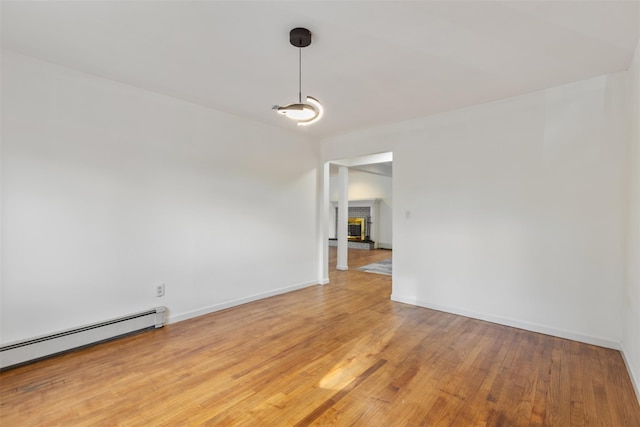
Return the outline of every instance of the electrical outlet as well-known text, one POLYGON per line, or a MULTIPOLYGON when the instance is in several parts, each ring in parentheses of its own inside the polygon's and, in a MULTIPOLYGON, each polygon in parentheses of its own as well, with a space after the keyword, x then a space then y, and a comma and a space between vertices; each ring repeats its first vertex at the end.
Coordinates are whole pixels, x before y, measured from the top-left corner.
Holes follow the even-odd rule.
POLYGON ((165 292, 165 287, 164 283, 160 284, 157 284, 155 288, 156 297, 160 297, 164 296, 165 292))

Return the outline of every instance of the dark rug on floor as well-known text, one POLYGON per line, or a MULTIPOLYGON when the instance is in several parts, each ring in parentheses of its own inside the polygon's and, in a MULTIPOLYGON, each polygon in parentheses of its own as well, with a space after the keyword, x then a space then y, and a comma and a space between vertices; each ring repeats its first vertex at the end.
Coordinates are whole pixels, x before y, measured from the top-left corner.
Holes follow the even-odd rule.
POLYGON ((392 275, 392 258, 384 260, 371 264, 358 268, 357 270, 366 272, 373 273, 388 275, 392 275))

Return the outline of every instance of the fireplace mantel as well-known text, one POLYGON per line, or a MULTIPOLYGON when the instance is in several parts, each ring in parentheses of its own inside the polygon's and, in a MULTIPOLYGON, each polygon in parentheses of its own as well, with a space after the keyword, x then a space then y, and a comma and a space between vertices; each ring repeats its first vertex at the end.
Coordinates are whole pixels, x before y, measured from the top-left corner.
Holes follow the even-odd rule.
MULTIPOLYGON (((377 198, 375 199, 363 199, 349 200, 349 207, 369 207, 372 209, 380 203, 381 199, 377 198)), ((331 201, 333 207, 337 207, 338 205, 338 201, 331 201)))

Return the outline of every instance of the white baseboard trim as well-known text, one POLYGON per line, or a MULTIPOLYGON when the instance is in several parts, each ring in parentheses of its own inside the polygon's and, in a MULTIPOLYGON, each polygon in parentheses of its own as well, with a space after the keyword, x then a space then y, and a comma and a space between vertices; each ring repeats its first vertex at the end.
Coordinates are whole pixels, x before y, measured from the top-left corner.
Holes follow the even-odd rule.
POLYGON ((336 268, 337 270, 341 270, 344 271, 348 270, 348 266, 346 265, 337 265, 336 268))
POLYGON ((391 300, 394 301, 409 304, 471 318, 530 331, 589 344, 621 351, 621 346, 620 342, 602 338, 585 335, 578 333, 550 327, 533 323, 521 321, 514 319, 474 312, 456 308, 437 305, 418 300, 416 298, 391 294, 391 300))
POLYGON ((329 278, 327 277, 323 278, 319 283, 321 285, 325 285, 330 283, 329 278))
POLYGON ((378 248, 383 249, 393 250, 392 249, 392 244, 390 243, 378 243, 378 248))
POLYGON ((311 286, 317 285, 318 281, 309 281, 286 287, 278 288, 270 291, 223 302, 180 314, 173 315, 169 315, 167 322, 169 324, 175 323, 203 315, 218 311, 237 306, 269 297, 286 293, 311 286))
POLYGON ((390 297, 391 300, 397 302, 413 305, 417 305, 416 303, 416 299, 413 297, 403 296, 395 294, 392 293, 390 297))
POLYGON ((633 387, 635 391, 638 402, 640 403, 640 379, 635 376, 626 354, 624 350, 624 345, 620 351, 620 352, 628 372, 633 387))

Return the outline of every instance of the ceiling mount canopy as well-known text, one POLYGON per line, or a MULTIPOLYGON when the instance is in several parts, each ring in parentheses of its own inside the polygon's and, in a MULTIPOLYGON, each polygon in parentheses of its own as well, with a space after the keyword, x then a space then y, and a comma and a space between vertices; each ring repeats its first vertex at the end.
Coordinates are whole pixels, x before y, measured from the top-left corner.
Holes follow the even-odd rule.
POLYGON ((311 43, 311 33, 308 29, 304 28, 295 28, 290 31, 290 43, 295 47, 301 48, 309 46, 311 43))
POLYGON ((317 122, 322 116, 324 111, 322 105, 316 98, 309 96, 306 97, 305 103, 302 102, 301 81, 302 81, 301 62, 301 49, 310 45, 312 40, 311 33, 307 28, 295 28, 290 31, 290 44, 299 49, 299 94, 297 103, 290 103, 283 106, 274 106, 273 108, 279 113, 293 120, 297 121, 298 126, 305 126, 317 122))

